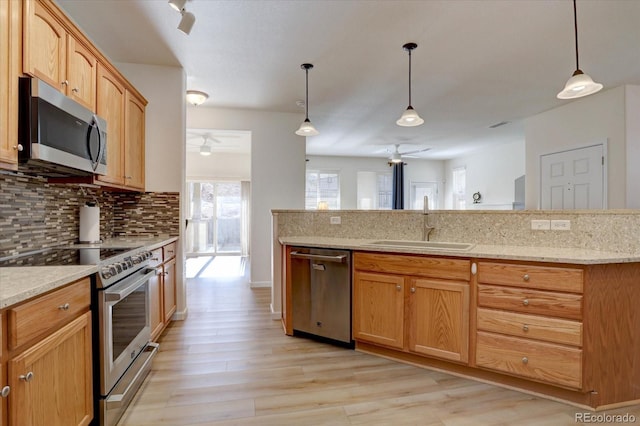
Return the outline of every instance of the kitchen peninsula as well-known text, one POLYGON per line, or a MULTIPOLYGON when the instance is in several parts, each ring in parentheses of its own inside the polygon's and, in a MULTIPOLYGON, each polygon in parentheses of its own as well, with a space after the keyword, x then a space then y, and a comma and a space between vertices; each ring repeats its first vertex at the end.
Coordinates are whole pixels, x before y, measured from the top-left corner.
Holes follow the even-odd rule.
POLYGON ((429 213, 429 223, 436 228, 431 235, 434 242, 472 243, 473 247, 464 250, 402 246, 394 241, 419 241, 424 220, 421 212, 342 211, 324 212, 274 211, 274 281, 282 284, 279 290, 274 289, 274 300, 281 296, 283 325, 288 334, 292 333, 291 318, 296 309, 290 298, 291 279, 287 261, 291 247, 315 247, 349 249, 353 254, 352 334, 357 350, 525 391, 597 410, 639 403, 640 395, 636 385, 640 380, 640 368, 635 361, 640 350, 640 315, 636 308, 640 295, 640 249, 637 237, 628 232, 640 226, 640 211, 573 211, 479 212, 443 211, 429 213), (570 220, 571 231, 533 231, 530 220, 570 220), (331 217, 340 217, 341 225, 331 225, 331 217))

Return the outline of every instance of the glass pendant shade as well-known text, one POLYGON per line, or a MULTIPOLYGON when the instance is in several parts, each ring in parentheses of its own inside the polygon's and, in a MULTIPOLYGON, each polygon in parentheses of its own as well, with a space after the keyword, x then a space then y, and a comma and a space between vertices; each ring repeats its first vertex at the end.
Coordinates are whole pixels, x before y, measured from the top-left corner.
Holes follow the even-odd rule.
POLYGON ((402 115, 396 122, 397 125, 405 127, 409 127, 418 126, 424 123, 424 121, 413 108, 412 106, 408 106, 408 108, 404 111, 402 115))
POLYGON ((294 133, 300 136, 314 136, 320 134, 317 130, 313 125, 307 117, 301 124, 297 131, 294 133))
POLYGON ((567 82, 563 90, 557 94, 557 98, 562 99, 572 99, 590 95, 599 91, 603 88, 602 84, 594 82, 591 77, 580 70, 576 70, 572 76, 567 82))

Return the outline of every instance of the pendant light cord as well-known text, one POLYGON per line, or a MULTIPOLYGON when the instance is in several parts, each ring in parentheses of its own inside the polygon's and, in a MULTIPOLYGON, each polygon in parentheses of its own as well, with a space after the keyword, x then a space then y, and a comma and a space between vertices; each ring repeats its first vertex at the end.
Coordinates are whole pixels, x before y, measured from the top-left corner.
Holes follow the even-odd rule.
POLYGON ((577 17, 576 0, 573 0, 574 16, 574 27, 575 41, 576 61, 576 70, 580 70, 579 65, 578 44, 578 34, 577 17))
POLYGON ((411 106, 412 105, 411 100, 411 52, 412 54, 411 49, 408 50, 409 58, 409 106, 411 106))
POLYGON ((305 111, 305 119, 308 120, 308 97, 309 99, 308 92, 308 73, 309 69, 307 68, 305 68, 306 80, 306 92, 305 111))

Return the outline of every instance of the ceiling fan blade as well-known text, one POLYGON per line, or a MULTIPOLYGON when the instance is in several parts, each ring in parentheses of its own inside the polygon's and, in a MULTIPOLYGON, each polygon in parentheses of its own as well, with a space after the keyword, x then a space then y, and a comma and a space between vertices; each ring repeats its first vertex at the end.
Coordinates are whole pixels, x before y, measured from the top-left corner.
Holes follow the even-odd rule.
POLYGON ((408 156, 419 153, 424 152, 425 152, 431 149, 430 147, 426 148, 410 151, 402 153, 400 154, 403 156, 408 156))

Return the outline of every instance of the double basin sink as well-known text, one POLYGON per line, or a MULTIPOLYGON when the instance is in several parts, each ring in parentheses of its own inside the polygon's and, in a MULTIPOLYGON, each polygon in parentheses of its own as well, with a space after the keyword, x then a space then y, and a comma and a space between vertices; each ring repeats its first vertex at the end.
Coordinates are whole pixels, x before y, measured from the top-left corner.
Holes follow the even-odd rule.
POLYGON ((447 242, 417 241, 405 240, 378 240, 367 244, 375 246, 384 247, 412 248, 421 249, 437 250, 458 251, 466 251, 472 249, 476 244, 465 243, 447 242))

